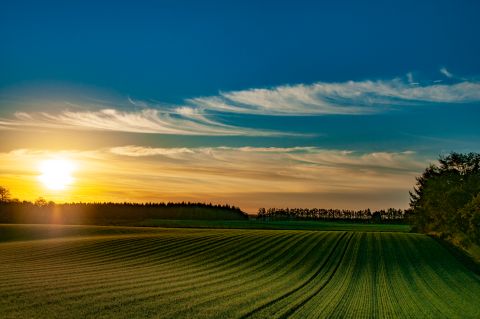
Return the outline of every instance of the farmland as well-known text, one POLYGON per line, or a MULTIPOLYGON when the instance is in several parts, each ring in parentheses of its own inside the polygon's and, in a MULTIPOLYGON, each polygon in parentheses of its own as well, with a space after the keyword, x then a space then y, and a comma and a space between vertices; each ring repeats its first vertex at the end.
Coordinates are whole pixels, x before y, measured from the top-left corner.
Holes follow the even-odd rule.
POLYGON ((317 231, 294 230, 219 229, 74 226, 0 225, 0 318, 69 318, 220 317, 231 318, 314 317, 443 318, 480 318, 480 277, 467 269, 436 241, 424 235, 401 232, 379 231, 352 231, 352 228, 317 231))

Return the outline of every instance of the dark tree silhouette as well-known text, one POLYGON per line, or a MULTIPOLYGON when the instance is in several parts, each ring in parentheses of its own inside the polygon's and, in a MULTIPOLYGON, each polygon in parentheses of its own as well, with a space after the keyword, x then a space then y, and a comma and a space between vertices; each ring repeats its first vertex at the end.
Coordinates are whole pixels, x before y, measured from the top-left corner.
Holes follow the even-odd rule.
POLYGON ((1 203, 0 208, 0 222, 15 223, 48 223, 73 224, 129 225, 155 219, 189 219, 212 220, 243 220, 248 219, 248 215, 236 207, 228 205, 220 205, 184 202, 178 203, 75 203, 56 204, 52 202, 48 202, 44 199, 40 197, 34 203, 25 201, 10 201, 1 203))
POLYGON ((10 192, 7 188, 0 186, 0 203, 4 203, 10 201, 11 197, 10 192))
POLYGON ((48 205, 48 202, 42 197, 40 197, 35 200, 34 205, 39 206, 37 207, 42 207, 48 205))
POLYGON ((408 222, 409 211, 405 211, 400 209, 390 208, 387 210, 374 211, 373 214, 370 209, 362 210, 342 210, 338 209, 300 208, 260 208, 257 214, 257 219, 268 220, 338 220, 358 222, 389 223, 403 223, 408 222))

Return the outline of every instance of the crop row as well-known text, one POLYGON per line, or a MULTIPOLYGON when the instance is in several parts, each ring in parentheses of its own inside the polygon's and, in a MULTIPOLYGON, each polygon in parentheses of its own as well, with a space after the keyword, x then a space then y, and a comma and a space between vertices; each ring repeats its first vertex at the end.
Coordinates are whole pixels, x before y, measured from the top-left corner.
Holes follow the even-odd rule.
POLYGON ((215 317, 235 318, 338 317, 432 317, 447 317, 472 318, 480 316, 477 300, 480 295, 480 279, 461 265, 436 242, 423 235, 400 233, 327 232, 253 230, 168 230, 129 232, 121 233, 104 233, 97 235, 0 243, 0 318, 48 317, 68 318, 215 317))

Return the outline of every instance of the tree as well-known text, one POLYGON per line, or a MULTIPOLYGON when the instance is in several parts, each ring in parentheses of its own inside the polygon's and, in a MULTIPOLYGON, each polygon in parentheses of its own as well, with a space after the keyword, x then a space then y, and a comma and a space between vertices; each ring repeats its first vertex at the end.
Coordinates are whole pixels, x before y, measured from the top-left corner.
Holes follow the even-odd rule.
POLYGON ((379 211, 375 211, 371 216, 371 222, 377 224, 378 224, 382 223, 382 219, 381 212, 379 211))
POLYGON ((473 218, 472 220, 472 210, 465 210, 467 206, 480 192, 480 154, 474 153, 464 154, 452 153, 447 156, 439 158, 439 164, 435 165, 430 165, 421 176, 417 178, 417 183, 410 195, 410 205, 415 216, 414 223, 417 230, 424 232, 436 232, 447 237, 455 236, 455 234, 465 235, 477 242, 480 242, 475 237, 475 232, 470 229, 479 227, 477 222, 476 226, 473 218))
POLYGON ((48 203, 43 197, 39 197, 39 198, 35 200, 34 205, 38 206, 39 207, 43 207, 48 205, 48 203))
POLYGON ((0 203, 2 203, 9 202, 11 198, 10 197, 10 192, 7 188, 0 186, 0 203))
POLYGON ((468 221, 467 225, 467 229, 465 230, 468 239, 476 243, 480 243, 480 194, 479 194, 471 200, 466 206, 461 209, 460 213, 463 219, 468 221))

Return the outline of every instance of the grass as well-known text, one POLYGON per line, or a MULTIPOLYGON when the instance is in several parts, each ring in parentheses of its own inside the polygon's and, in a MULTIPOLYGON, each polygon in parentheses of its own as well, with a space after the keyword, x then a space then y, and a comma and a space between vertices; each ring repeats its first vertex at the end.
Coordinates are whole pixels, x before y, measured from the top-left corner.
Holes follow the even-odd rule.
POLYGON ((480 317, 480 277, 466 268, 441 245, 427 236, 402 232, 366 231, 358 224, 360 231, 352 231, 353 225, 346 224, 342 227, 325 224, 333 231, 230 229, 17 225, 0 225, 0 318, 177 318, 207 317, 226 318, 284 318, 289 317, 354 318, 476 318, 480 317))
POLYGON ((149 219, 135 225, 137 226, 158 227, 191 228, 205 228, 250 229, 267 229, 290 230, 310 230, 323 231, 327 230, 331 231, 335 230, 344 231, 367 231, 406 232, 410 231, 411 226, 403 224, 380 224, 356 223, 337 221, 272 221, 250 220, 180 220, 158 219, 149 219))

